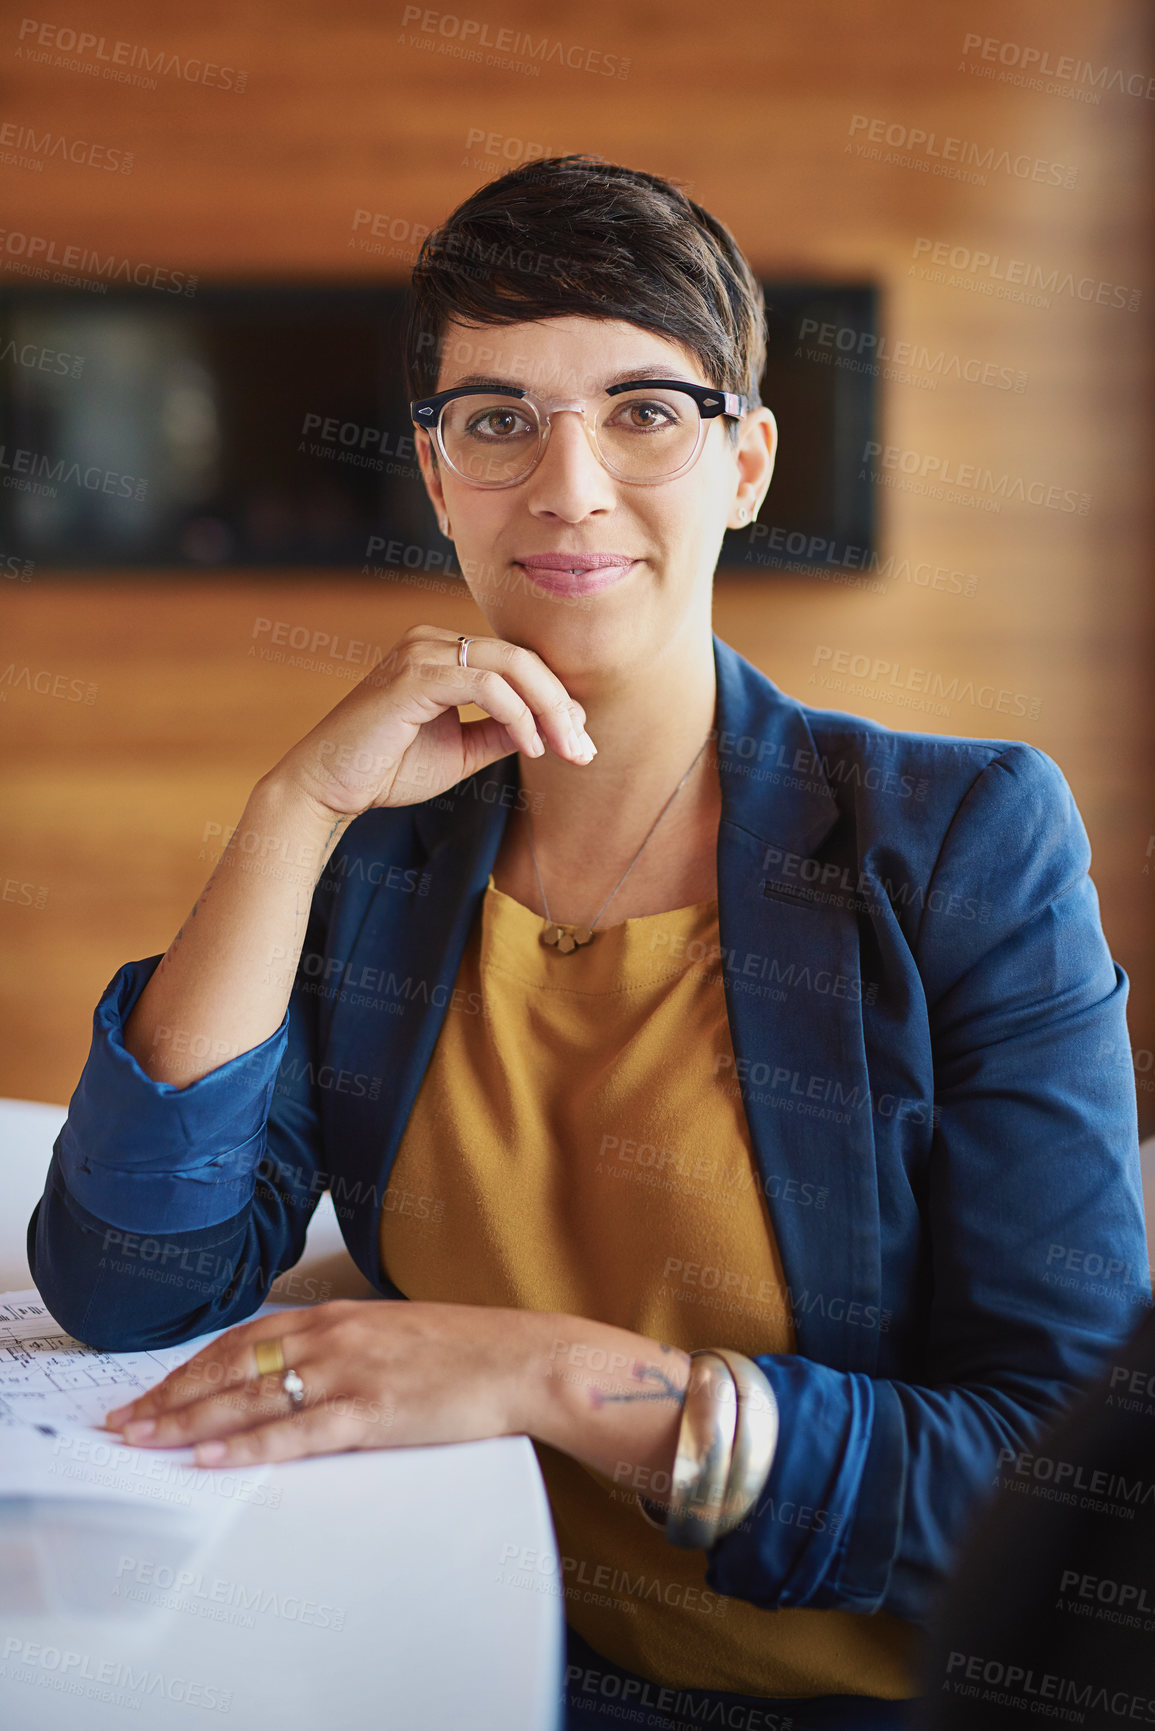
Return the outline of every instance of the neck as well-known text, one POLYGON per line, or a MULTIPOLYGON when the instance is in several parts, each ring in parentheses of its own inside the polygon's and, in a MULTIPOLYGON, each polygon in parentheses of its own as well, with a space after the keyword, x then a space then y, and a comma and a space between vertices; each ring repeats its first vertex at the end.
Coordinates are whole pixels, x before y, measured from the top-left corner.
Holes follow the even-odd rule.
MULTIPOLYGON (((632 666, 627 673, 566 685, 587 712, 586 727, 598 750, 589 765, 573 765, 550 752, 538 759, 519 757, 520 783, 530 797, 535 845, 558 860, 590 851, 595 859, 622 853, 630 845, 637 847, 691 765, 715 723, 716 675, 710 632, 667 644, 663 652, 632 666)), ((689 806, 716 777, 706 775, 716 756, 707 746, 670 808, 654 840, 670 825, 683 805, 689 806)))

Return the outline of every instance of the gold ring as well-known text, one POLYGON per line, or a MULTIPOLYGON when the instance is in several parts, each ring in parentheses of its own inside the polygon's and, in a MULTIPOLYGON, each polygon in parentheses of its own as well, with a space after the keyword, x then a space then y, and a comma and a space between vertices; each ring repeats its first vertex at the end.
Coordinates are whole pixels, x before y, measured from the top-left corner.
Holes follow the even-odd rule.
POLYGON ((254 1351, 258 1375, 277 1374, 286 1368, 280 1339, 257 1342, 254 1351))

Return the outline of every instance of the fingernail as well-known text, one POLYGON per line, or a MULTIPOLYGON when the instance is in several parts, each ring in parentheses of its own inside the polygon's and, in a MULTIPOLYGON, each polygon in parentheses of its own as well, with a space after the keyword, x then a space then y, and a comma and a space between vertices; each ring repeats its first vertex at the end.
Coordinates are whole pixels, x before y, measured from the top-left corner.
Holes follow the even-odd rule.
POLYGON ((581 755, 591 759, 597 753, 597 749, 587 732, 583 729, 578 736, 578 743, 581 755))
POLYGON ((528 747, 528 753, 535 758, 543 754, 545 750, 545 745, 539 733, 535 730, 528 747))
POLYGON ((197 1444, 194 1450, 194 1461, 198 1464, 212 1464, 223 1459, 227 1451, 225 1442, 220 1440, 213 1440, 197 1444))
POLYGON ((156 1421, 151 1419, 142 1419, 130 1422, 124 1428, 123 1434, 128 1441, 140 1441, 152 1436, 156 1429, 156 1421))
POLYGON ((106 1414, 105 1421, 106 1425, 114 1425, 132 1411, 133 1403, 132 1403, 113 1409, 106 1414))

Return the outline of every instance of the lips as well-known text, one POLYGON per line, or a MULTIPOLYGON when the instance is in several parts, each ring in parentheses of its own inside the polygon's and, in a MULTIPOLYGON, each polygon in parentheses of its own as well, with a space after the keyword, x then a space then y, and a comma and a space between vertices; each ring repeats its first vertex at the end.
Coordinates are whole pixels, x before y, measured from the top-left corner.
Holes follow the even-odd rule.
POLYGON ((631 556, 623 554, 601 553, 549 553, 526 556, 515 561, 527 569, 574 574, 606 569, 615 566, 626 568, 635 561, 631 556))
POLYGON ((534 588, 565 596, 589 595, 610 587, 623 580, 639 562, 625 554, 574 553, 531 555, 513 562, 525 570, 532 580, 534 588))

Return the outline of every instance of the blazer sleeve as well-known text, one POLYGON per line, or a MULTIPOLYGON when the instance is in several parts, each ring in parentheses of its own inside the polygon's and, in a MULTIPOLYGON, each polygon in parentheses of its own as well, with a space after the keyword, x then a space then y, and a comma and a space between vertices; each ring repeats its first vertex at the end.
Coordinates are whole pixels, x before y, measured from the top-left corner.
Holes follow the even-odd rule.
MULTIPOLYGON (((298 971, 283 1022, 264 1041, 183 1088, 151 1079, 124 1045, 124 1026, 161 956, 124 964, 95 1008, 90 1051, 51 1157, 44 1193, 29 1221, 26 1243, 33 1281, 53 1316, 75 1337, 96 1349, 126 1351, 180 1343, 244 1320, 260 1307, 278 1274, 299 1260, 309 1221, 327 1181, 320 1146, 317 1092, 317 999, 298 971)), ((317 888, 302 953, 323 949, 329 894, 317 888)))
POLYGON ((780 1444, 762 1496, 745 1521, 708 1551, 707 1582, 717 1591, 761 1605, 887 1613, 925 1624, 933 1591, 946 1575, 975 1508, 1102 1365, 1151 1302, 1132 1073, 1116 1056, 1128 1049, 1125 973, 1113 962, 1102 932, 1086 831, 1059 766, 1038 749, 1017 743, 1002 751, 973 782, 946 832, 926 896, 911 946, 924 989, 938 1108, 924 1209, 931 1261, 925 1350, 911 1382, 843 1372, 792 1354, 757 1357, 779 1400, 780 1444), (947 917, 952 894, 979 895, 993 910, 984 923, 947 917))

